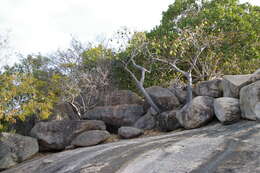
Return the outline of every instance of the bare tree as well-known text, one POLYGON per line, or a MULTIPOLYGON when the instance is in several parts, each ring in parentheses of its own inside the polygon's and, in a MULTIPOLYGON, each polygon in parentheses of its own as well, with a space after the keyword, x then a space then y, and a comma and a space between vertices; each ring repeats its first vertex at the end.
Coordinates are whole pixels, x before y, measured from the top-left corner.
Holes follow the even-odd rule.
POLYGON ((103 92, 109 88, 111 84, 110 75, 111 77, 111 62, 108 58, 107 49, 102 47, 94 47, 90 44, 85 48, 80 41, 73 39, 71 44, 71 48, 62 51, 60 50, 56 52, 56 54, 52 55, 52 59, 54 68, 58 70, 63 76, 60 87, 62 91, 62 101, 68 102, 72 106, 76 112, 78 116, 76 119, 80 119, 82 114, 95 106, 98 102, 98 96, 103 92), (98 49, 98 54, 91 54, 91 50, 98 49), (90 54, 86 55, 87 51, 90 54), (92 57, 97 56, 99 57, 92 57))
POLYGON ((220 38, 215 37, 207 33, 203 29, 203 24, 193 29, 188 28, 179 30, 179 34, 178 38, 176 38, 175 42, 176 48, 175 46, 175 51, 173 56, 167 59, 156 56, 156 54, 149 53, 153 58, 153 60, 160 62, 165 63, 169 65, 176 71, 182 74, 186 78, 187 82, 187 90, 188 92, 186 101, 186 105, 190 105, 192 98, 192 92, 193 78, 199 80, 204 77, 205 70, 208 69, 208 64, 204 63, 206 55, 208 54, 204 54, 205 51, 210 49, 211 45, 217 45, 220 38), (185 67, 185 70, 184 70, 180 67, 185 67))

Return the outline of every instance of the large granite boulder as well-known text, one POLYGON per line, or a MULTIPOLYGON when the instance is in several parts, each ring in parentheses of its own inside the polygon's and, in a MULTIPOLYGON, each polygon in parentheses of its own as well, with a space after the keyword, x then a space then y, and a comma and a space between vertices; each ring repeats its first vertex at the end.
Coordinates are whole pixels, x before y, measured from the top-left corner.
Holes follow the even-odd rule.
POLYGON ((137 137, 143 134, 144 133, 143 130, 133 127, 129 127, 123 126, 125 127, 120 127, 118 130, 118 134, 121 138, 128 139, 137 137))
POLYGON ((185 105, 181 110, 177 111, 177 118, 182 127, 183 127, 186 129, 191 129, 200 127, 206 124, 212 120, 214 116, 214 110, 213 106, 214 98, 206 96, 196 96, 192 101, 190 105, 185 105))
POLYGON ((154 117, 154 116, 151 115, 150 112, 148 112, 143 116, 141 117, 135 122, 134 127, 141 129, 148 130, 149 130, 153 129, 156 125, 156 121, 154 117))
POLYGON ((182 104, 186 103, 187 91, 184 87, 169 86, 171 87, 167 88, 177 97, 181 104, 182 102, 182 104))
POLYGON ((220 79, 215 79, 213 80, 205 81, 201 82, 196 85, 195 92, 197 96, 208 96, 216 98, 221 97, 222 97, 223 93, 222 80, 220 79))
POLYGON ((141 97, 140 97, 135 93, 129 90, 118 90, 105 94, 100 98, 99 98, 100 100, 97 106, 113 106, 125 104, 132 104, 143 105, 144 102, 141 97))
POLYGON ((57 150, 61 150, 65 149, 66 146, 69 146, 73 138, 74 138, 81 133, 86 131, 93 130, 105 130, 106 128, 105 124, 101 121, 91 120, 64 120, 62 121, 40 122, 35 125, 31 131, 31 136, 32 136, 38 139, 40 147, 40 150, 44 151, 57 150))
POLYGON ((252 120, 260 119, 260 98, 260 81, 258 81, 242 88, 240 91, 240 108, 242 113, 241 115, 242 117, 247 119, 252 120))
POLYGON ((178 110, 171 110, 173 111, 168 111, 164 112, 159 115, 158 116, 158 125, 160 130, 163 131, 172 131, 177 129, 181 127, 180 123, 179 122, 176 117, 177 111, 178 110))
POLYGON ((56 105, 55 105, 53 114, 50 116, 49 120, 76 120, 78 119, 78 115, 77 115, 76 111, 71 104, 67 102, 62 102, 64 103, 60 103, 56 105))
POLYGON ((169 89, 160 87, 158 86, 154 86, 152 87, 146 88, 146 90, 158 107, 163 111, 172 110, 178 108, 180 105, 181 104, 177 97, 176 97, 174 93, 172 93, 169 89))
POLYGON ((219 121, 223 124, 231 124, 238 121, 241 117, 241 113, 239 103, 239 99, 227 97, 221 97, 223 98, 218 98, 214 100, 214 108, 215 114, 219 121))
POLYGON ((250 79, 252 83, 257 81, 260 80, 260 67, 259 69, 255 71, 252 75, 250 79))
POLYGON ((239 98, 239 93, 241 88, 251 83, 252 82, 251 79, 252 75, 250 74, 246 75, 226 75, 224 76, 222 81, 223 89, 223 93, 224 97, 228 97, 239 98))
POLYGON ((92 131, 87 131, 80 134, 74 139, 73 139, 71 143, 73 146, 86 147, 96 145, 103 142, 108 139, 110 135, 109 132, 108 132, 104 130, 90 130, 92 131))
POLYGON ((105 122, 106 124, 118 127, 125 126, 133 126, 136 121, 145 113, 143 107, 144 106, 133 104, 129 105, 123 105, 111 106, 97 107, 85 113, 83 116, 84 119, 99 120, 101 120, 105 122))
POLYGON ((39 147, 38 144, 37 139, 31 138, 33 137, 23 136, 18 134, 4 133, 0 133, 0 171, 11 167, 31 157, 39 151, 39 147))

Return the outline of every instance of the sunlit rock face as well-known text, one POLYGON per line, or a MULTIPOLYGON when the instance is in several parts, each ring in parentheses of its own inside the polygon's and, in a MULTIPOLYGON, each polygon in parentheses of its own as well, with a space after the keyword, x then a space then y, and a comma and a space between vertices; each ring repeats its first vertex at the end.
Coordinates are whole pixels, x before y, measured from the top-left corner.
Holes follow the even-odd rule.
POLYGON ((219 123, 214 123, 202 128, 178 132, 174 132, 163 135, 129 140, 125 140, 118 142, 104 144, 92 147, 80 148, 49 155, 23 163, 15 167, 5 171, 3 173, 78 173, 153 173, 155 172, 170 173, 177 172, 175 173, 193 172, 197 173, 204 172, 221 172, 251 173, 260 171, 260 124, 255 121, 241 121, 235 124, 224 126, 219 123))

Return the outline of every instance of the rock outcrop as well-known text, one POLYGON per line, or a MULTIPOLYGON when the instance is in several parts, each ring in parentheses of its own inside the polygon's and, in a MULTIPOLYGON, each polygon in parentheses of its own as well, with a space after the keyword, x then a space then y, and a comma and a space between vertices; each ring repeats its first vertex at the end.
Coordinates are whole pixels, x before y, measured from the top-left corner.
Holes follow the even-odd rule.
POLYGON ((180 106, 180 102, 177 97, 176 97, 174 93, 172 93, 169 89, 160 87, 158 86, 154 86, 152 87, 146 88, 147 93, 148 93, 156 104, 162 111, 166 111, 175 109, 179 107, 180 106))
POLYGON ((118 129, 118 134, 121 138, 128 139, 137 137, 143 134, 144 133, 143 130, 133 127, 122 127, 118 129))
POLYGON ((159 115, 158 116, 158 125, 160 130, 163 131, 172 131, 177 129, 181 127, 181 126, 176 116, 177 112, 177 110, 172 110, 174 111, 170 111, 164 112, 159 115))
POLYGON ((213 106, 214 98, 206 96, 197 96, 192 100, 191 105, 187 106, 187 105, 183 107, 180 111, 177 111, 177 118, 182 127, 183 127, 186 129, 191 129, 200 127, 206 124, 212 120, 214 116, 214 110, 213 106))
POLYGON ((216 98, 221 97, 222 97, 223 93, 222 80, 218 79, 214 79, 214 80, 205 81, 201 82, 196 85, 195 92, 197 96, 208 96, 216 98))
POLYGON ((83 118, 86 119, 97 120, 101 120, 105 122, 106 124, 118 127, 125 126, 133 126, 136 121, 145 113, 142 105, 138 105, 133 104, 129 105, 125 105, 111 106, 107 106, 97 107, 91 110, 84 114, 83 118))
POLYGON ((251 84, 244 87, 240 90, 240 106, 242 114, 241 116, 244 118, 251 120, 253 120, 260 119, 260 81, 258 81, 256 82, 251 84))
POLYGON ((69 146, 73 138, 74 138, 81 133, 86 131, 93 130, 105 130, 106 128, 104 122, 95 120, 65 120, 61 121, 41 122, 35 125, 31 131, 31 136, 35 137, 39 142, 41 152, 42 151, 59 150, 63 150, 67 146, 69 146))
POLYGON ((37 140, 33 138, 17 134, 5 133, 0 133, 0 171, 11 167, 23 161, 28 159, 38 152, 39 148, 37 140))
POLYGON ((71 144, 74 146, 79 147, 86 147, 96 145, 101 143, 108 139, 110 135, 109 132, 108 132, 104 130, 90 130, 92 131, 87 131, 82 133, 76 137, 76 138, 72 140, 71 144))
POLYGON ((134 127, 141 129, 148 130, 150 130, 154 128, 156 124, 156 120, 155 120, 154 116, 151 115, 150 112, 147 112, 146 114, 138 119, 134 125, 134 127))
POLYGON ((239 102, 239 99, 227 97, 221 97, 223 98, 218 98, 214 100, 214 108, 215 114, 219 121, 223 124, 230 124, 236 122, 241 119, 241 114, 239 102))
POLYGON ((252 82, 251 79, 252 75, 250 74, 246 75, 226 75, 224 76, 222 82, 224 98, 225 97, 239 98, 239 93, 241 88, 251 83, 252 82))
POLYGON ((2 173, 156 173, 183 173, 187 172, 200 173, 211 173, 215 172, 222 173, 230 172, 243 173, 256 173, 260 171, 260 124, 254 121, 242 121, 228 126, 224 126, 219 123, 196 129, 185 131, 169 133, 164 135, 122 141, 113 143, 109 143, 91 147, 77 149, 49 155, 20 164, 14 168, 5 171, 2 173))

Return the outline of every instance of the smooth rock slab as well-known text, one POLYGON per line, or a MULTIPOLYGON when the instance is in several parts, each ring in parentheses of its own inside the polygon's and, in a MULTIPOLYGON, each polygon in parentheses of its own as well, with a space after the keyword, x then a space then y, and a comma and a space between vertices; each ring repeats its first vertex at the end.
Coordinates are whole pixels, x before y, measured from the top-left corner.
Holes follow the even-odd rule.
POLYGON ((182 108, 181 110, 177 111, 177 118, 182 127, 183 127, 186 129, 191 129, 200 127, 207 124, 209 122, 213 119, 214 115, 214 108, 213 106, 214 98, 206 96, 197 96, 192 100, 191 105, 187 106, 187 105, 182 108))
POLYGON ((128 139, 137 137, 143 134, 143 130, 133 127, 122 127, 118 129, 118 135, 123 138, 128 139))
POLYGON ((252 120, 260 119, 260 105, 259 107, 260 101, 260 81, 258 81, 242 88, 240 91, 240 108, 242 113, 242 117, 247 119, 252 120))
POLYGON ((218 98, 214 100, 214 111, 216 116, 221 123, 226 124, 230 124, 238 121, 241 117, 240 105, 239 104, 239 99, 227 97, 221 97, 223 98, 218 98))
POLYGON ((254 121, 242 121, 228 126, 224 126, 219 123, 210 125, 202 128, 185 131, 169 133, 164 135, 128 140, 112 143, 103 144, 96 146, 66 151, 50 155, 21 164, 16 167, 3 172, 4 173, 189 173, 211 173, 215 172, 222 173, 230 172, 241 173, 258 173, 260 169, 260 124, 254 121))
POLYGON ((84 132, 79 135, 74 139, 73 139, 71 144, 74 146, 84 147, 96 145, 101 143, 108 139, 110 135, 109 132, 108 132, 104 130, 92 130, 90 131, 84 132))
POLYGON ((69 146, 73 138, 74 138, 81 133, 86 131, 93 130, 105 130, 106 128, 104 122, 95 120, 62 120, 64 121, 59 121, 43 122, 37 123, 32 130, 31 133, 32 136, 38 139, 40 147, 40 150, 44 151, 57 150, 61 150, 65 149, 66 146, 69 146))
POLYGON ((31 157, 39 151, 39 148, 37 140, 33 138, 17 134, 5 133, 0 133, 0 170, 6 169, 11 167, 31 157))

